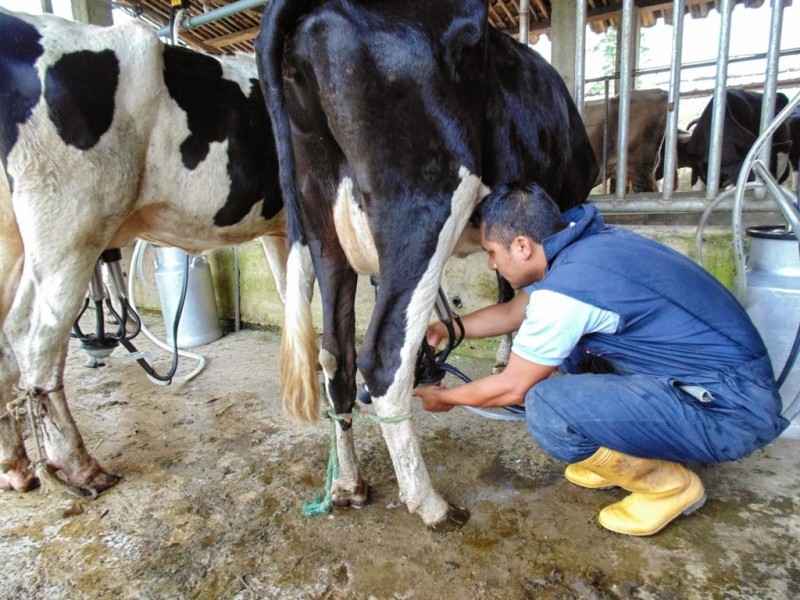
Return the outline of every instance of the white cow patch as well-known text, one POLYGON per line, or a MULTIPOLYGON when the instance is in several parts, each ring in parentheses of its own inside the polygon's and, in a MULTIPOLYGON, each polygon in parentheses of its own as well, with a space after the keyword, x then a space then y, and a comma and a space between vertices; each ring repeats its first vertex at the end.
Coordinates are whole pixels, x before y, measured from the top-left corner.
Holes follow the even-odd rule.
POLYGON ((356 202, 353 193, 353 181, 346 176, 339 185, 333 210, 334 222, 340 243, 350 264, 359 274, 377 276, 379 272, 379 260, 374 240, 366 214, 356 202))

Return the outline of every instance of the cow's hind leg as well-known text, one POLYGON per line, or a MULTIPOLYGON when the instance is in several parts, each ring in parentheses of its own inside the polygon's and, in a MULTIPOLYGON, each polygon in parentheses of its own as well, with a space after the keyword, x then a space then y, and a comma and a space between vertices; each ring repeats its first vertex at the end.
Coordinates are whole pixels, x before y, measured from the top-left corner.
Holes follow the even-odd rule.
MULTIPOLYGON (((491 373, 500 373, 507 367, 510 356, 512 344, 512 334, 506 334, 499 337, 499 343, 496 355, 495 363, 491 373)), ((497 275, 498 287, 498 303, 504 303, 509 301, 514 298, 515 292, 512 286, 498 273, 497 275)))
POLYGON ((333 482, 332 489, 332 501, 337 506, 349 506, 360 507, 366 504, 369 499, 368 485, 360 474, 354 441, 353 427, 343 428, 337 425, 336 431, 337 454, 339 463, 338 476, 333 482))
MULTIPOLYGON (((6 328, 16 352, 29 400, 28 409, 33 412, 34 434, 32 438, 37 460, 46 460, 47 473, 41 472, 42 477, 60 471, 67 483, 90 494, 99 493, 116 483, 119 478, 104 471, 98 462, 87 452, 83 440, 68 408, 62 382, 71 325, 78 311, 101 248, 60 240, 69 251, 50 240, 46 242, 31 234, 30 239, 24 237, 25 257, 19 289, 6 328), (46 456, 39 456, 43 449, 46 456)), ((28 231, 42 231, 30 227, 28 231)))
POLYGON ((426 257, 406 250, 395 261, 384 261, 381 265, 381 282, 374 312, 358 358, 359 366, 372 393, 376 412, 382 421, 382 431, 392 458, 402 498, 410 512, 417 512, 428 526, 439 529, 462 525, 470 518, 468 511, 445 501, 433 488, 411 421, 411 395, 416 355, 428 325, 444 266, 483 189, 477 177, 462 168, 459 184, 454 192, 444 225, 423 232, 431 239, 420 242, 419 247, 436 245, 432 256, 426 257), (409 290, 410 272, 417 283, 409 290))
MULTIPOLYGON (((356 369, 355 350, 355 317, 354 306, 357 281, 356 274, 348 264, 340 246, 336 240, 331 240, 324 244, 313 244, 312 256, 319 284, 323 310, 323 338, 318 362, 322 366, 326 392, 336 412, 342 414, 350 413, 355 403, 355 373, 356 369)), ((336 426, 336 438, 339 473, 332 487, 332 500, 338 506, 362 506, 368 501, 368 487, 360 474, 353 437, 353 427, 351 422, 339 422, 336 426)))
POLYGON ((0 489, 13 489, 19 491, 27 491, 36 484, 24 446, 20 425, 16 417, 19 413, 14 407, 18 400, 15 388, 19 380, 19 371, 16 358, 4 331, 3 327, 17 291, 22 269, 23 259, 22 242, 10 202, 10 193, 4 174, 0 170, 0 416, 0 478, 0 489))
MULTIPOLYGON (((320 270, 320 284, 326 333, 322 352, 318 351, 312 317, 311 307, 314 285, 314 270, 308 245, 294 243, 287 262, 285 312, 281 353, 281 388, 285 412, 299 420, 312 421, 318 419, 320 394, 316 364, 322 365, 326 380, 325 392, 338 413, 349 413, 354 403, 354 383, 348 384, 349 377, 354 379, 354 348, 340 347, 337 341, 339 332, 347 331, 349 314, 349 328, 353 328, 353 314, 352 305, 355 289, 355 277, 351 270, 345 269, 346 276, 341 282, 328 278, 336 272, 324 269, 326 262, 318 252, 314 259, 320 270), (349 304, 350 308, 342 319, 337 319, 335 307, 349 304), (336 301, 337 294, 344 294, 344 305, 336 301)), ((367 500, 367 486, 360 476, 353 438, 352 422, 348 420, 334 423, 336 434, 336 447, 339 465, 338 476, 332 483, 332 501, 336 506, 363 505, 367 500)), ((325 247, 334 248, 338 245, 334 240, 325 247)), ((339 255, 339 263, 346 266, 343 257, 339 255)))

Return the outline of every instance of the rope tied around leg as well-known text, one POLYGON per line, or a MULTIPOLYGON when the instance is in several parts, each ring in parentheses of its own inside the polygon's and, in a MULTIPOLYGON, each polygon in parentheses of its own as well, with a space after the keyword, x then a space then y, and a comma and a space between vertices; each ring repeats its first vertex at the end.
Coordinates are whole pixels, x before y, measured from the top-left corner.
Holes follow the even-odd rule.
POLYGON ((42 485, 42 489, 45 494, 58 490, 79 498, 87 497, 83 492, 67 484, 50 471, 47 465, 43 439, 39 436, 40 430, 46 435, 42 422, 42 397, 63 390, 63 385, 59 385, 53 389, 47 390, 34 386, 26 390, 27 409, 31 431, 34 438, 36 458, 31 467, 42 485))
POLYGON ((24 398, 18 398, 6 404, 6 409, 0 417, 2 419, 8 416, 11 416, 15 419, 20 420, 20 410, 25 403, 26 399, 24 398))
POLYGON ((330 513, 333 505, 332 498, 332 482, 338 478, 338 471, 339 467, 336 442, 336 433, 335 429, 337 421, 347 421, 357 419, 361 419, 380 424, 395 424, 411 419, 413 414, 409 413, 395 417, 382 417, 370 412, 362 411, 356 404, 351 413, 338 414, 330 407, 326 407, 324 416, 330 420, 330 447, 325 482, 325 494, 316 494, 313 500, 303 503, 303 512, 305 516, 316 516, 330 513))

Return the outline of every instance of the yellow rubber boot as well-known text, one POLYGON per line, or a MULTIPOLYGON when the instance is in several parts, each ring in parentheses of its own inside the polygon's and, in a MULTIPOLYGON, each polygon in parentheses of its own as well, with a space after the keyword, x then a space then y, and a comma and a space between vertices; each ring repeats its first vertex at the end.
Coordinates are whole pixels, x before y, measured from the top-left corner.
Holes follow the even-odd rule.
POLYGON ((614 483, 593 472, 583 464, 585 461, 575 463, 571 464, 565 469, 564 476, 568 481, 578 486, 585 488, 602 490, 617 487, 614 483))
POLYGON ((654 459, 639 458, 601 447, 592 457, 583 461, 592 472, 632 493, 622 501, 604 508, 598 516, 598 522, 605 528, 618 533, 639 536, 654 535, 681 514, 689 514, 702 506, 706 498, 703 485, 696 474, 677 463, 654 459))

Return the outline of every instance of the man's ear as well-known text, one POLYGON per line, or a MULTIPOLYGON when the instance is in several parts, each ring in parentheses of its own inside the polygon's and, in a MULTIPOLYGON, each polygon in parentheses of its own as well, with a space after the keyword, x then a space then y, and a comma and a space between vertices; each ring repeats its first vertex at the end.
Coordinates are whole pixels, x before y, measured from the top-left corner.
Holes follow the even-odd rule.
POLYGON ((512 247, 518 252, 520 257, 526 260, 532 256, 534 252, 534 241, 528 237, 520 235, 515 238, 512 247))

